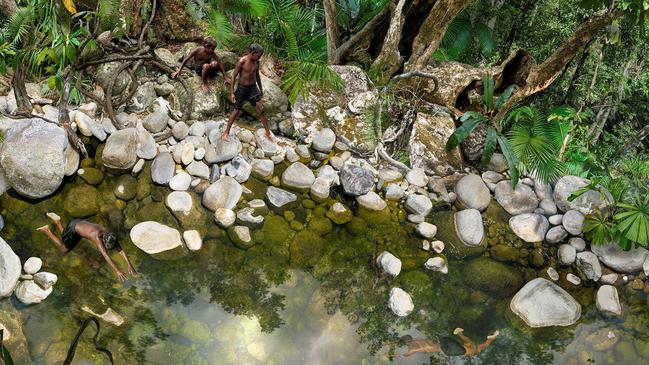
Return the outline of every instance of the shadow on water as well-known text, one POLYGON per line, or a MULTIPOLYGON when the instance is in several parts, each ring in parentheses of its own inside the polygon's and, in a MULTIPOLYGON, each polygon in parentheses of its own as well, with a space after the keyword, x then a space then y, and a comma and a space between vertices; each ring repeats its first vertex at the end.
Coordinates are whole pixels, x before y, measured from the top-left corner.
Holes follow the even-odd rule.
MULTIPOLYGON (((136 198, 126 201, 117 199, 113 193, 118 178, 107 174, 97 188, 92 188, 96 205, 88 220, 106 225, 110 223, 120 231, 124 248, 140 273, 138 279, 119 284, 97 251, 84 241, 71 253, 64 256, 34 228, 49 223, 44 212, 57 211, 67 223, 76 200, 87 201, 87 197, 75 196, 75 188, 88 185, 79 178, 72 178, 51 198, 31 202, 10 194, 0 195, 0 211, 8 225, 0 233, 23 260, 33 255, 43 258, 44 269, 60 276, 52 295, 40 305, 25 307, 13 300, 2 302, 2 309, 19 314, 32 360, 37 364, 60 364, 80 323, 88 316, 82 306, 101 314, 110 306, 127 320, 120 328, 103 322, 101 341, 113 352, 117 364, 389 364, 391 354, 404 352, 396 347, 398 337, 408 333, 417 338, 451 337, 454 327, 462 327, 477 343, 498 328, 502 334, 488 350, 473 358, 421 354, 394 360, 400 364, 443 363, 506 364, 587 364, 589 360, 611 364, 626 358, 625 364, 646 363, 649 342, 647 297, 635 292, 621 293, 630 303, 623 320, 602 318, 589 302, 580 325, 536 331, 527 327, 508 309, 510 297, 523 283, 522 277, 534 269, 517 265, 505 265, 485 257, 485 248, 468 249, 455 237, 452 211, 436 212, 430 220, 438 226, 438 238, 446 242, 450 269, 448 275, 423 270, 423 264, 432 254, 423 251, 411 225, 405 224, 405 211, 393 202, 385 212, 371 212, 354 207, 355 217, 345 225, 332 224, 325 214, 334 200, 318 204, 303 196, 293 211, 266 215, 263 226, 252 233, 257 244, 245 251, 234 246, 227 234, 214 223, 210 213, 199 207, 191 219, 172 215, 162 202, 169 190, 150 184, 149 165, 137 179, 136 198), (127 233, 134 224, 147 220, 155 220, 171 226, 198 229, 204 239, 203 249, 172 261, 158 261, 144 254, 131 243, 127 233), (404 318, 395 317, 386 306, 391 287, 400 286, 412 296, 416 311, 404 318), (402 273, 395 278, 383 275, 375 268, 374 257, 386 249, 402 260, 402 273), (619 331, 618 340, 604 351, 592 350, 608 346, 598 333, 602 329, 619 331)), ((80 341, 76 364, 101 364, 104 358, 93 351, 90 335, 80 341)), ((262 198, 265 184, 253 179, 247 185, 254 193, 246 199, 262 198)))

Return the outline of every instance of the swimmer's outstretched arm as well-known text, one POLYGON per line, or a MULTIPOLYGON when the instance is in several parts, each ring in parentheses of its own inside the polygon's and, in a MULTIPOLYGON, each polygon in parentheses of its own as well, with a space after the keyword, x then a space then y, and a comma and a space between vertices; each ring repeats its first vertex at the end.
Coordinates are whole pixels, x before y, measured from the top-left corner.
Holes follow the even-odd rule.
POLYGON ((120 281, 125 281, 127 276, 121 271, 119 269, 109 255, 106 249, 103 244, 97 236, 94 236, 92 241, 100 252, 106 261, 115 273, 120 281))
POLYGON ((137 276, 138 274, 137 272, 131 263, 128 257, 123 249, 120 249, 118 253, 123 259, 127 265, 129 273, 133 276, 137 276))

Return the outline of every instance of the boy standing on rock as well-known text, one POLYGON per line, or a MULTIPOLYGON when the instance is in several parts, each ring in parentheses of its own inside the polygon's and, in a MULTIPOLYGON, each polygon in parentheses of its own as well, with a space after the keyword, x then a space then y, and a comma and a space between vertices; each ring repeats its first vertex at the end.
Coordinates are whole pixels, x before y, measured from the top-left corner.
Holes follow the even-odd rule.
POLYGON ((203 45, 193 50, 184 60, 178 70, 170 76, 174 79, 178 76, 185 65, 190 59, 194 58, 195 62, 194 70, 201 79, 201 88, 205 93, 209 93, 209 88, 211 79, 217 76, 220 71, 223 74, 226 85, 232 83, 227 76, 221 62, 215 53, 216 43, 212 38, 206 38, 203 43, 203 45))
POLYGON ((227 127, 222 136, 222 140, 228 140, 231 127, 234 122, 241 112, 242 107, 246 102, 250 102, 255 107, 266 133, 266 137, 272 141, 276 141, 269 128, 268 120, 263 112, 263 106, 261 102, 263 95, 263 91, 262 84, 259 72, 259 61, 263 53, 263 48, 258 44, 254 43, 249 46, 249 50, 248 54, 240 59, 235 67, 230 85, 231 95, 232 102, 235 104, 235 109, 232 113, 228 121, 227 127), (235 92, 234 85, 239 75, 239 83, 235 92))

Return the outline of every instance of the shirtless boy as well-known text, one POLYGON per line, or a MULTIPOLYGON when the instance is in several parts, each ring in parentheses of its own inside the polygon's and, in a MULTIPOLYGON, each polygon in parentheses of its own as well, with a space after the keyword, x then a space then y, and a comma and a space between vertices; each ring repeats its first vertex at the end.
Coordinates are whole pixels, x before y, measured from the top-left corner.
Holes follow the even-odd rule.
POLYGON ((492 335, 488 336, 485 342, 476 346, 471 339, 464 335, 464 330, 461 328, 456 328, 453 333, 455 335, 462 341, 462 346, 459 350, 449 346, 446 349, 443 343, 427 339, 412 339, 412 337, 408 335, 401 338, 401 342, 407 346, 409 350, 399 356, 407 357, 417 353, 435 353, 442 352, 449 356, 468 355, 477 355, 489 346, 496 338, 499 334, 499 331, 494 332, 492 335))
POLYGON ((178 76, 185 65, 190 59, 194 58, 195 63, 194 70, 201 78, 201 88, 205 93, 209 93, 209 87, 212 78, 216 77, 219 71, 223 74, 226 85, 227 84, 231 83, 225 72, 222 64, 214 51, 216 47, 216 42, 210 38, 206 38, 204 41, 202 46, 195 49, 185 58, 178 70, 170 76, 175 79, 178 76))
POLYGON ((268 120, 263 112, 263 106, 261 100, 263 96, 263 91, 262 84, 259 72, 259 61, 263 53, 263 48, 258 44, 254 43, 249 46, 249 50, 248 54, 240 59, 235 67, 230 85, 231 95, 232 102, 235 104, 235 109, 229 118, 227 126, 222 136, 222 140, 228 140, 231 127, 234 122, 241 112, 242 108, 246 102, 250 102, 255 108, 263 125, 268 139, 274 141, 274 137, 269 128, 268 120), (236 92, 234 86, 238 76, 239 80, 236 92))
POLYGON ((94 224, 85 220, 77 219, 73 219, 64 230, 60 217, 55 213, 50 213, 46 214, 55 224, 62 238, 60 238, 52 233, 47 225, 40 227, 37 230, 47 235, 60 250, 65 254, 72 250, 79 242, 83 238, 93 242, 111 268, 115 273, 120 281, 125 281, 127 276, 119 269, 108 254, 108 250, 114 250, 118 252, 127 265, 129 273, 133 276, 138 275, 134 267, 133 267, 126 254, 118 243, 116 235, 100 225, 94 224))

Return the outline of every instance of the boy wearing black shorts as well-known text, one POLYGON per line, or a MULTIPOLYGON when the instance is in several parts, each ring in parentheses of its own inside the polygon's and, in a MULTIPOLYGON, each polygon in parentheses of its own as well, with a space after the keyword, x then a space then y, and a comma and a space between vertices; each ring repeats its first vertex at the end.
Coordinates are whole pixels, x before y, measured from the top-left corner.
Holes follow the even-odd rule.
POLYGON ((207 37, 204 41, 202 46, 195 49, 183 60, 183 62, 177 71, 170 76, 175 79, 188 61, 194 57, 195 63, 194 69, 197 75, 201 77, 201 87, 205 93, 209 93, 209 88, 211 79, 217 76, 220 71, 223 75, 227 85, 230 81, 226 74, 222 64, 215 53, 216 43, 213 39, 207 37))
POLYGON ((230 83, 231 97, 232 101, 235 105, 235 109, 232 113, 228 121, 227 127, 222 136, 222 140, 228 140, 231 127, 234 122, 241 112, 242 107, 246 102, 250 102, 255 108, 264 127, 268 140, 275 141, 274 137, 269 128, 268 120, 263 112, 263 106, 261 100, 263 96, 263 89, 259 71, 259 61, 263 53, 263 48, 258 44, 254 43, 249 46, 249 53, 238 61, 232 76, 232 82, 230 83), (239 80, 236 92, 234 86, 238 76, 239 80))

